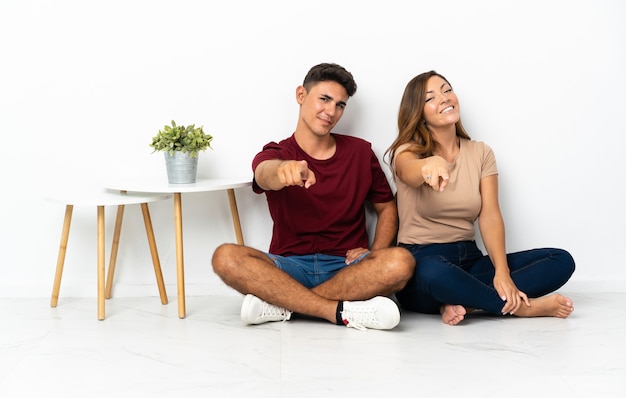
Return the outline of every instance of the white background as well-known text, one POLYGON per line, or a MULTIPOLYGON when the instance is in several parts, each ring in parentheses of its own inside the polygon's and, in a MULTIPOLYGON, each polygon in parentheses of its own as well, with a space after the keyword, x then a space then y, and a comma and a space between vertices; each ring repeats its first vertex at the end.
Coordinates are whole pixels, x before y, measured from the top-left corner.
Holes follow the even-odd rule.
MULTIPOLYGON (((214 136, 213 149, 201 154, 199 177, 251 177, 250 161, 265 143, 287 137, 294 130, 298 110, 294 92, 311 66, 321 62, 338 62, 353 73, 359 87, 335 131, 366 138, 381 157, 395 136, 398 104, 406 83, 417 74, 434 68, 450 80, 460 98, 463 122, 473 139, 487 142, 495 151, 500 172, 501 203, 507 228, 508 251, 544 246, 563 247, 572 253, 578 266, 569 286, 592 286, 604 290, 626 290, 626 269, 622 254, 626 240, 623 150, 626 77, 626 4, 618 0, 508 1, 326 1, 306 2, 286 1, 63 1, 24 0, 0 3, 0 125, 3 150, 0 159, 0 296, 48 296, 51 291, 64 211, 64 206, 44 201, 44 194, 58 184, 98 185, 110 179, 128 176, 159 176, 165 172, 163 156, 147 146, 156 132, 172 119, 181 124, 200 124, 214 136)), ((186 280, 188 294, 233 293, 213 273, 209 262, 216 245, 235 239, 225 192, 183 195, 186 280)), ((117 268, 115 295, 157 294, 139 206, 127 207, 117 268)), ((60 296, 96 296, 95 208, 75 209, 60 296)), ((267 250, 272 229, 264 197, 239 188, 237 196, 246 244, 267 250)), ((175 294, 175 257, 172 201, 151 204, 152 219, 169 295, 175 294)), ((114 208, 107 208, 107 248, 114 220, 114 208)))

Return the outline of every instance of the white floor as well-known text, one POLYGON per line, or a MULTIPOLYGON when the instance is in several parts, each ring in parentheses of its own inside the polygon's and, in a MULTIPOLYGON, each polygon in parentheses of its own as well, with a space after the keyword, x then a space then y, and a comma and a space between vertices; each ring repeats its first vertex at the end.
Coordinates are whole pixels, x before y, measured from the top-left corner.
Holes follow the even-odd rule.
POLYGON ((565 293, 574 300, 575 312, 569 319, 540 318, 528 319, 475 316, 454 327, 444 325, 437 316, 403 313, 400 325, 392 331, 360 331, 320 321, 300 318, 284 322, 244 327, 239 318, 240 296, 187 297, 187 318, 178 319, 176 298, 172 296, 168 305, 162 306, 158 297, 136 298, 114 298, 107 301, 107 320, 97 321, 95 298, 60 298, 58 308, 50 308, 48 299, 0 299, 0 397, 209 397, 253 396, 258 397, 379 397, 383 396, 438 397, 626 397, 626 293, 565 293))

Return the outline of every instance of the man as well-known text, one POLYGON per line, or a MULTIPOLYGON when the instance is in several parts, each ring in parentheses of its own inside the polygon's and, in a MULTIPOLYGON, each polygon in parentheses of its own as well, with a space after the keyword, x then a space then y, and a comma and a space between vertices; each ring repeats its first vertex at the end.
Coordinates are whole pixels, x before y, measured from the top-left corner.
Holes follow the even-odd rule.
POLYGON ((393 246, 398 226, 397 210, 394 195, 370 143, 361 139, 330 132, 342 116, 348 100, 356 91, 356 84, 350 72, 336 64, 325 63, 313 67, 296 90, 296 100, 300 107, 296 129, 292 136, 278 143, 269 142, 251 163, 254 172, 253 189, 256 193, 265 193, 273 223, 273 234, 268 254, 242 245, 224 244, 217 248, 212 258, 213 268, 225 283, 245 295, 240 316, 246 324, 257 324, 272 321, 289 320, 293 312, 324 319, 334 323, 360 329, 392 329, 400 322, 399 308, 388 296, 404 287, 414 271, 415 263, 408 251, 393 246), (377 215, 375 234, 370 250, 365 217, 367 201, 371 204, 377 215))

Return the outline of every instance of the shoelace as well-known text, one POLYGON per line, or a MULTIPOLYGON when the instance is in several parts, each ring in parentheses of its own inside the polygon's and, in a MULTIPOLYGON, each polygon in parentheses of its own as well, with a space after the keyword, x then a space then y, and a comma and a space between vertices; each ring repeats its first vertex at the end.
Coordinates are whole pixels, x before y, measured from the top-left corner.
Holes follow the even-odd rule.
POLYGON ((348 311, 342 311, 342 316, 344 324, 349 327, 364 331, 368 329, 362 324, 373 324, 378 323, 375 314, 375 309, 370 307, 366 307, 348 311))
POLYGON ((272 318, 276 316, 283 317, 283 322, 289 320, 291 316, 292 312, 280 307, 264 302, 263 301, 262 312, 259 318, 270 317, 272 318))

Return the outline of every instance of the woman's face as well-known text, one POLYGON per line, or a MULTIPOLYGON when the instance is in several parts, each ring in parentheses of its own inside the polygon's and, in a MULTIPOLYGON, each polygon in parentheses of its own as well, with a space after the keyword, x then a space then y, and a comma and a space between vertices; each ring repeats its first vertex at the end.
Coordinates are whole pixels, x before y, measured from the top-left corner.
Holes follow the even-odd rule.
POLYGON ((458 99, 449 83, 439 76, 433 76, 428 79, 426 86, 426 92, 424 110, 424 118, 428 127, 442 127, 452 125, 458 122, 460 117, 458 99))

